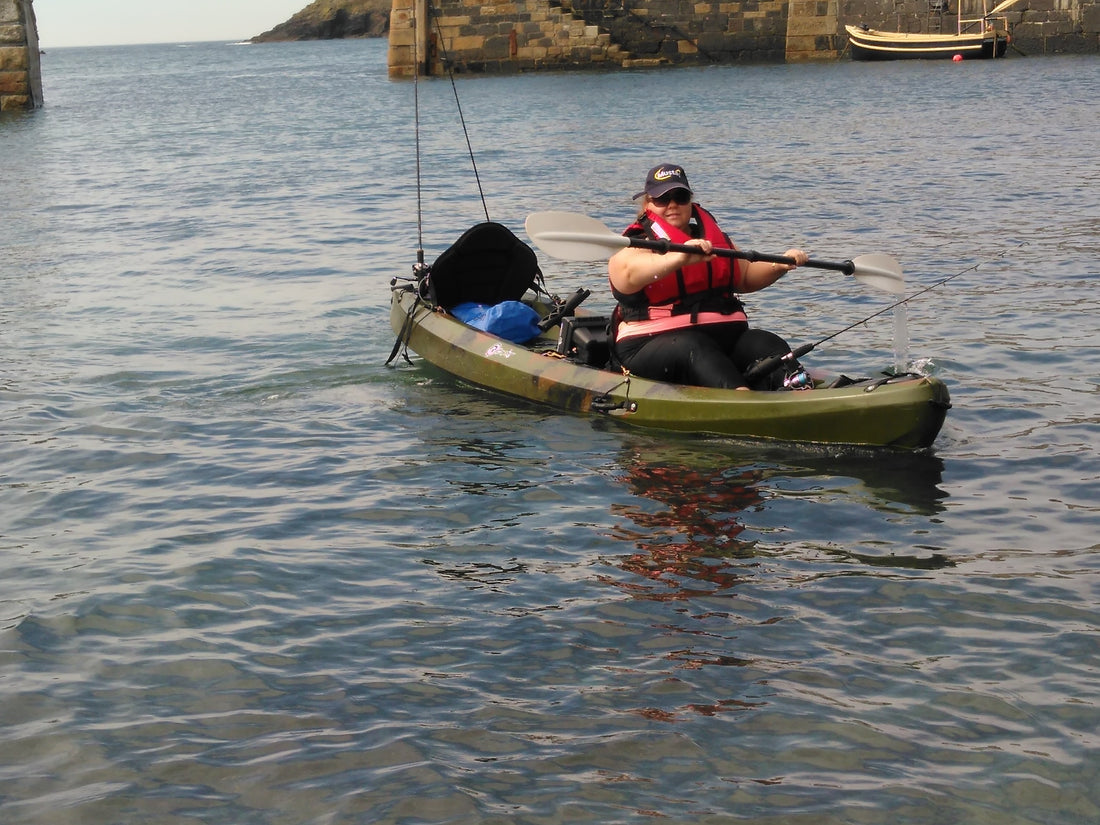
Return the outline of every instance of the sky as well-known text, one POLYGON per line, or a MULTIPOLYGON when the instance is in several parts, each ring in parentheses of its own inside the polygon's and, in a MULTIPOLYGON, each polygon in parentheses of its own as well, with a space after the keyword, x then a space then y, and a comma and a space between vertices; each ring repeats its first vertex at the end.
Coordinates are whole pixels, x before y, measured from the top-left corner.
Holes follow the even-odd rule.
POLYGON ((285 21, 309 4, 310 0, 141 0, 33 0, 41 48, 80 46, 212 41, 232 42, 249 39, 285 21))

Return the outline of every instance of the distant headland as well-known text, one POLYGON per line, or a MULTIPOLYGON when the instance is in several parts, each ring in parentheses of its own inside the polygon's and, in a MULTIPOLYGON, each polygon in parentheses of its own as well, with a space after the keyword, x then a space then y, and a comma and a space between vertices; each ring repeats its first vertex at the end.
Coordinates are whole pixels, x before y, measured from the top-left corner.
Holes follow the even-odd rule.
POLYGON ((281 25, 252 38, 252 42, 266 42, 352 38, 385 37, 388 33, 392 0, 315 0, 281 25))

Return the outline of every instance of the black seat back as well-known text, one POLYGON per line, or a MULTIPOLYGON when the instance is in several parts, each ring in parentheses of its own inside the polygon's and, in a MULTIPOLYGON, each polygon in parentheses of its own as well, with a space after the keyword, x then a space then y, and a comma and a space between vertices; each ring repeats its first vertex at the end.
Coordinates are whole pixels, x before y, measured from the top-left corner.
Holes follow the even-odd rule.
POLYGON ((429 295, 436 305, 448 309, 463 302, 474 302, 493 305, 510 300, 520 300, 527 291, 544 283, 535 252, 506 227, 496 222, 483 222, 475 225, 462 234, 459 239, 440 255, 430 267, 428 278, 429 295))

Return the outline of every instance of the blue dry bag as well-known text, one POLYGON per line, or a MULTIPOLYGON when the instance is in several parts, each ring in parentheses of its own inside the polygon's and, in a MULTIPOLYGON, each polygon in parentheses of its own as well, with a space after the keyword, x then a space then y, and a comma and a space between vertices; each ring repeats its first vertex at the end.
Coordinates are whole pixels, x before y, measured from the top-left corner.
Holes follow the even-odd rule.
POLYGON ((516 343, 525 343, 541 334, 538 325, 540 317, 536 311, 526 304, 519 301, 504 301, 493 305, 468 302, 458 304, 451 309, 452 314, 465 323, 476 328, 516 343))

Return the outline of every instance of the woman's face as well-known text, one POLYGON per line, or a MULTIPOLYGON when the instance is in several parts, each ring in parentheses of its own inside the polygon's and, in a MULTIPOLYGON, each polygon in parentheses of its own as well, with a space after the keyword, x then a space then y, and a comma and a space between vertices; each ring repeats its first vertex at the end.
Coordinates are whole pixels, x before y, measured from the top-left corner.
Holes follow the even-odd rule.
POLYGON ((691 194, 688 190, 682 188, 671 191, 665 195, 657 198, 647 196, 646 203, 647 210, 658 216, 677 229, 687 230, 691 215, 691 194))

